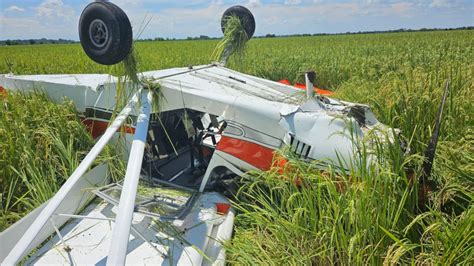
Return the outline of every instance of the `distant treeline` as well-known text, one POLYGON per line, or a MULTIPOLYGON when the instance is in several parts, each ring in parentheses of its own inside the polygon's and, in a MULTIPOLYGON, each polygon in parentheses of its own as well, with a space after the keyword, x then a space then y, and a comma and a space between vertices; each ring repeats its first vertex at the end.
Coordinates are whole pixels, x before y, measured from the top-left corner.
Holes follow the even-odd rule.
MULTIPOLYGON (((268 34, 260 36, 256 36, 253 38, 263 38, 286 37, 292 37, 315 36, 338 35, 370 34, 392 33, 407 32, 415 32, 438 31, 467 30, 474 30, 474 26, 464 26, 466 27, 450 28, 432 28, 410 29, 405 29, 403 28, 394 30, 378 31, 360 31, 356 32, 334 33, 294 34, 284 35, 268 34)), ((17 40, 0 40, 0 46, 8 45, 23 45, 46 44, 56 44, 77 43, 78 41, 69 40, 61 39, 56 40, 43 38, 41 39, 17 40)), ((161 37, 151 38, 146 38, 137 40, 138 42, 145 41, 165 41, 188 40, 206 40, 219 39, 222 37, 210 37, 205 35, 201 35, 198 37, 188 37, 184 39, 176 38, 165 38, 161 37)))
MULTIPOLYGON (((292 37, 315 36, 338 35, 361 34, 373 34, 388 33, 411 32, 441 31, 464 30, 474 30, 474 26, 464 26, 466 27, 450 28, 424 28, 413 30, 415 29, 401 29, 382 31, 361 31, 355 32, 335 33, 331 33, 299 34, 279 35, 273 34, 268 34, 260 36, 254 36, 254 38, 263 38, 286 37, 292 37)), ((165 41, 188 40, 206 40, 219 39, 222 37, 210 37, 205 35, 201 35, 198 37, 188 37, 184 39, 174 38, 165 38, 161 37, 140 39, 136 41, 165 41)))
POLYGON ((284 37, 292 37, 311 36, 315 36, 338 35, 344 35, 367 34, 375 34, 388 33, 411 32, 416 32, 437 31, 441 31, 464 30, 474 30, 474 26, 464 26, 466 27, 450 28, 432 28, 410 29, 405 29, 403 28, 394 30, 378 31, 360 31, 356 32, 334 33, 326 33, 304 34, 299 34, 283 35, 267 34, 264 36, 258 36, 255 38, 261 38, 284 37))
POLYGON ((7 45, 26 45, 45 44, 60 44, 75 43, 76 41, 71 40, 59 39, 55 40, 51 39, 42 38, 40 39, 36 39, 18 40, 20 39, 14 40, 0 40, 0 46, 7 45))

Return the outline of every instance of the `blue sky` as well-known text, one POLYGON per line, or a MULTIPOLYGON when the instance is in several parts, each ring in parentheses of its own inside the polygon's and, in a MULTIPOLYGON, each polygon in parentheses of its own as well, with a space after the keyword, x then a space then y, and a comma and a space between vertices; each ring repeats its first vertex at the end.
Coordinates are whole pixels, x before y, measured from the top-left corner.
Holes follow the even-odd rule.
MULTIPOLYGON (((254 14, 257 24, 256 35, 263 35, 268 33, 279 34, 310 33, 335 33, 351 31, 385 30, 403 28, 439 28, 469 26, 474 26, 474 0, 360 0, 356 1, 336 0, 282 0, 278 1, 258 0, 233 1, 227 0, 196 0, 180 1, 158 0, 115 0, 114 3, 123 8, 131 20, 136 38, 143 21, 150 21, 140 37, 145 38, 163 37, 178 38, 203 35, 215 37, 221 36, 219 20, 224 10, 232 5, 239 4, 248 7, 254 14)), ((77 26, 81 10, 91 1, 67 0, 0 0, 0 39, 59 38, 78 40, 77 26)))

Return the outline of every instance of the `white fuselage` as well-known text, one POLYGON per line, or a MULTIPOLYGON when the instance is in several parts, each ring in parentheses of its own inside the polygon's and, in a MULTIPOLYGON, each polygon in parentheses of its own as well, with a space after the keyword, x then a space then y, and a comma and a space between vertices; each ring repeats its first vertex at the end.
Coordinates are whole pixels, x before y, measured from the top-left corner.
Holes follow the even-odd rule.
MULTIPOLYGON (((143 77, 156 80, 159 84, 163 98, 159 103, 160 112, 182 109, 193 110, 219 117, 228 123, 215 150, 221 158, 243 171, 255 168, 265 170, 271 166, 273 151, 290 145, 294 151, 304 158, 332 162, 335 166, 341 157, 346 164, 336 166, 347 169, 354 157, 353 137, 362 137, 369 129, 383 125, 379 123, 368 107, 317 96, 307 100, 303 92, 293 87, 237 72, 218 65, 205 65, 192 68, 178 68, 146 72, 142 73, 143 77), (355 106, 362 110, 361 119, 348 115, 355 106)), ((39 89, 44 90, 53 100, 60 101, 65 97, 73 100, 78 110, 84 114, 86 122, 107 123, 115 107, 116 87, 117 78, 108 75, 86 74, 64 75, 0 76, 0 85, 8 89, 26 90, 39 89)), ((134 124, 128 126, 133 133, 134 124)))

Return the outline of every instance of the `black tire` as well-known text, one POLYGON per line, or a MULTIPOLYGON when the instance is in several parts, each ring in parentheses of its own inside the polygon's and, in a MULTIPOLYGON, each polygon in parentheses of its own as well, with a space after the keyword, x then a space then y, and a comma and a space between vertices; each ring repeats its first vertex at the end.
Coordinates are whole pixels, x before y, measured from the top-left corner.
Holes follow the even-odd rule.
POLYGON ((245 29, 246 32, 249 39, 254 35, 256 25, 254 17, 250 10, 245 7, 237 5, 238 6, 233 6, 227 9, 224 13, 221 20, 221 27, 223 34, 225 31, 225 27, 227 19, 227 17, 233 16, 237 16, 240 20, 245 29))
POLYGON ((79 23, 79 35, 81 44, 86 54, 94 61, 100 64, 107 65, 112 65, 121 61, 130 53, 132 48, 133 36, 131 24, 127 16, 124 11, 114 4, 110 2, 94 2, 85 7, 81 15, 79 23))

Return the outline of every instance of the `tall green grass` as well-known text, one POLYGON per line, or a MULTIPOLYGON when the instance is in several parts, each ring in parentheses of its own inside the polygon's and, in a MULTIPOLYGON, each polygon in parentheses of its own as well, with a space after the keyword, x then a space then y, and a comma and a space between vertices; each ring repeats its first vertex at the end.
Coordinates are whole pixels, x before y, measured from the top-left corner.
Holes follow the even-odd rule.
MULTIPOLYGON (((53 103, 43 93, 35 92, 30 94, 18 93, 10 93, 5 96, 0 95, 0 224, 0 232, 20 218, 52 197, 62 184, 72 173, 78 165, 81 159, 88 153, 94 142, 91 136, 80 121, 74 105, 70 100, 59 104, 53 103)), ((108 148, 98 161, 111 160, 118 162, 117 156, 108 148)), ((116 169, 120 165, 112 163, 116 169)))
MULTIPOLYGON (((383 262, 384 254, 392 242, 384 230, 394 230, 408 225, 412 219, 411 215, 416 208, 417 200, 417 185, 411 182, 404 174, 404 166, 415 158, 403 156, 398 143, 385 143, 377 140, 371 149, 361 142, 353 140, 358 143, 362 157, 356 159, 349 173, 341 173, 329 168, 325 171, 320 170, 320 162, 307 163, 292 158, 282 172, 280 168, 274 168, 267 172, 251 174, 237 194, 237 200, 234 204, 240 213, 237 217, 236 235, 228 245, 230 260, 238 264, 264 264, 266 260, 276 264, 340 264, 344 265, 363 264, 379 264, 383 262), (382 155, 384 151, 386 156, 379 156, 377 160, 369 160, 372 154, 382 155), (257 237, 249 238, 253 233, 257 237)), ((416 238, 415 234, 408 234, 409 239, 416 238)))
POLYGON ((234 264, 252 265, 287 264, 319 265, 416 264, 434 264, 447 265, 472 263, 474 236, 473 226, 474 215, 472 203, 473 197, 472 188, 454 186, 450 188, 451 193, 461 194, 465 197, 464 202, 458 201, 457 210, 435 205, 444 192, 434 191, 428 210, 420 213, 419 198, 419 186, 413 179, 405 175, 405 167, 419 161, 416 155, 402 157, 397 143, 384 143, 379 141, 373 151, 361 144, 359 150, 362 155, 351 168, 348 174, 338 173, 330 168, 324 172, 320 170, 320 162, 306 163, 293 158, 282 171, 278 166, 266 172, 252 172, 245 178, 233 204, 238 213, 234 238, 226 244, 230 262, 234 264), (379 160, 369 160, 374 151, 379 160))
MULTIPOLYGON (((423 34, 391 36, 348 36, 345 42, 334 42, 335 49, 330 49, 323 55, 313 55, 311 59, 326 58, 324 62, 309 61, 308 65, 313 64, 320 74, 318 83, 336 90, 336 97, 355 102, 369 104, 381 122, 401 129, 409 144, 410 155, 404 158, 394 145, 379 143, 373 147, 360 147, 364 158, 375 152, 379 160, 372 161, 367 172, 367 161, 363 160, 351 170, 350 177, 331 172, 323 174, 306 163, 295 162, 283 176, 275 169, 264 173, 254 174, 245 181, 235 204, 239 212, 234 239, 226 245, 231 262, 238 264, 324 264, 359 265, 372 264, 469 265, 473 263, 474 230, 473 225, 474 173, 473 146, 474 85, 472 55, 472 39, 451 39, 443 38, 444 34, 430 33, 442 38, 438 40, 422 38, 423 34), (417 184, 424 151, 431 136, 444 84, 449 79, 451 84, 431 179, 436 184, 435 189, 428 193, 423 210, 419 205, 419 188, 417 184), (405 174, 405 168, 415 168, 415 177, 408 178, 405 174), (303 180, 304 185, 296 186, 287 179, 303 180), (394 42, 405 40, 405 46, 394 42), (421 45, 424 49, 417 49, 415 44, 421 45)), ((282 75, 288 75, 287 70, 278 71, 278 64, 276 73, 267 73, 277 79, 282 75)), ((298 73, 294 80, 301 79, 298 73)), ((302 38, 302 42, 311 40, 302 38)))

